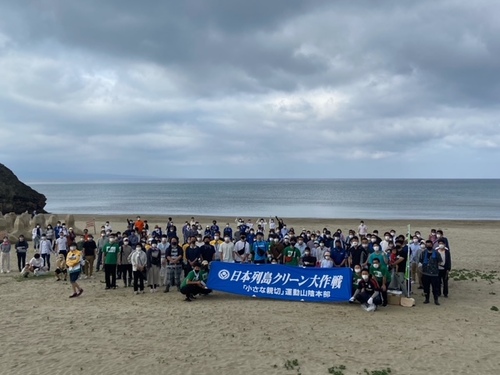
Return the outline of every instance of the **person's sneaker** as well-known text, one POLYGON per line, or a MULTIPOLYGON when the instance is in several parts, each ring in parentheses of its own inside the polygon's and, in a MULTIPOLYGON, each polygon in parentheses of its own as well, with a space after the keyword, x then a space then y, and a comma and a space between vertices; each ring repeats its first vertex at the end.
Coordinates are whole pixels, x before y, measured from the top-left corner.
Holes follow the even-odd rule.
POLYGON ((154 293, 154 290, 152 289, 150 289, 150 293, 154 293))
POLYGON ((373 304, 369 304, 366 310, 369 312, 375 311, 376 309, 376 305, 372 303, 373 304))
POLYGON ((168 293, 170 289, 170 285, 167 285, 164 291, 164 293, 168 293))
POLYGON ((85 290, 81 289, 80 290, 77 295, 80 296, 83 292, 85 290))
POLYGON ((364 303, 359 306, 363 309, 363 310, 368 311, 368 304, 364 303))
POLYGON ((189 302, 190 302, 193 300, 189 297, 191 296, 186 296, 186 299, 185 297, 184 301, 189 302))
POLYGON ((62 279, 58 278, 54 281, 58 282, 56 281, 62 281, 60 280, 62 279))
POLYGON ((112 289, 109 287, 105 287, 105 291, 106 290, 112 289))
POLYGON ((88 279, 88 276, 85 275, 83 278, 84 279, 88 279))
POLYGON ((192 294, 190 294, 189 297, 190 299, 195 300, 198 298, 196 297, 192 294))
POLYGON ((141 294, 145 294, 145 291, 143 290, 142 289, 141 294))
POLYGON ((0 270, 0 274, 1 272, 3 275, 4 271, 2 270, 0 270))
POLYGON ((8 270, 7 269, 7 273, 10 273, 12 271, 8 270))
POLYGON ((78 294, 77 293, 73 293, 70 297, 69 295, 69 298, 74 298, 78 296, 78 294))
POLYGON ((135 291, 134 294, 137 295, 140 293, 137 291, 135 291))

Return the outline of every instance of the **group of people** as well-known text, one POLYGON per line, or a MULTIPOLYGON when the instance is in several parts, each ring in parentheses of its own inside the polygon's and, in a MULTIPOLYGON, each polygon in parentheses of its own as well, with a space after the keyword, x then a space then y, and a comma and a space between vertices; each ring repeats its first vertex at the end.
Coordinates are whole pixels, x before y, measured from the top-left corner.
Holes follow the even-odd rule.
MULTIPOLYGON (((340 228, 332 232, 327 228, 315 231, 304 228, 299 232, 287 226, 283 219, 276 217, 269 220, 259 219, 255 224, 251 220, 235 219, 235 230, 230 223, 224 223, 221 230, 216 220, 204 227, 193 218, 185 222, 179 230, 170 217, 164 230, 158 225, 150 228, 148 222, 137 217, 135 221, 127 219, 127 228, 124 232, 114 231, 108 221, 103 225, 98 239, 86 231, 80 236, 60 222, 54 230, 49 226, 44 230, 37 227, 32 230, 41 239, 34 242, 36 253, 27 265, 23 264, 29 244, 20 237, 16 247, 19 269, 25 276, 32 272, 36 275, 50 271, 50 253, 58 256, 54 275, 58 281, 69 273, 74 288, 73 295, 80 295, 83 291, 77 283, 78 278, 92 278, 96 261, 96 271, 104 268, 106 289, 117 289, 117 280, 122 280, 124 287, 133 287, 134 293, 144 293, 146 284, 153 294, 162 288, 166 294, 175 286, 189 302, 199 294, 208 294, 212 291, 206 287, 206 283, 211 262, 219 261, 224 262, 264 264, 280 264, 292 266, 330 268, 349 267, 353 270, 353 295, 350 302, 359 301, 367 311, 374 311, 379 305, 386 306, 388 301, 387 291, 394 289, 408 295, 408 286, 414 285, 423 290, 426 304, 430 301, 431 287, 435 305, 439 305, 439 296, 448 297, 448 274, 451 269, 451 256, 449 243, 442 230, 433 230, 424 238, 418 230, 414 233, 409 243, 405 234, 396 235, 396 230, 390 230, 380 236, 377 230, 370 231, 362 220, 357 230, 351 229, 345 235, 340 228), (408 261, 411 269, 411 284, 407 283, 406 273, 408 261)), ((4 239, 1 251, 8 246, 8 240, 4 239)), ((2 256, 2 273, 4 263, 2 256)))

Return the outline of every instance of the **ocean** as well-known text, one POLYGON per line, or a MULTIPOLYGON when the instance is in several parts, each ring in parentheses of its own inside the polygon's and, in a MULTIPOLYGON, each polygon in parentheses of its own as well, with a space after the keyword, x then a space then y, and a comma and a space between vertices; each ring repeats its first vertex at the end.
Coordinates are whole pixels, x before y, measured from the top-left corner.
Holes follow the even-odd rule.
POLYGON ((60 213, 87 214, 197 215, 243 217, 264 217, 275 216, 295 218, 409 219, 500 220, 500 180, 402 179, 383 179, 273 180, 265 179, 239 180, 212 180, 195 179, 146 182, 84 183, 30 183, 34 189, 47 196, 47 212, 60 213))

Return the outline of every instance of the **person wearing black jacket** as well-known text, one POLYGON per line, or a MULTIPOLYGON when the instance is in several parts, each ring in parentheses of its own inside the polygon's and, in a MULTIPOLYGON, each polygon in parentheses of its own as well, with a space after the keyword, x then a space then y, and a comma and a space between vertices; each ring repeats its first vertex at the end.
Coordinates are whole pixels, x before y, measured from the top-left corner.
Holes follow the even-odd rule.
POLYGON ((24 268, 26 264, 26 256, 28 249, 29 246, 23 235, 20 235, 15 247, 16 247, 16 256, 17 254, 19 272, 21 272, 24 268))
POLYGON ((444 240, 440 239, 438 242, 438 246, 437 250, 441 257, 443 262, 439 267, 439 280, 440 284, 439 289, 439 296, 441 296, 441 290, 444 297, 447 298, 448 296, 448 282, 449 278, 448 275, 451 268, 451 254, 449 250, 446 246, 444 240))
POLYGON ((214 259, 215 254, 215 250, 214 246, 210 245, 211 237, 207 234, 204 238, 204 244, 200 247, 200 251, 201 259, 204 260, 208 261, 209 263, 213 261, 214 259))
POLYGON ((310 247, 306 247, 304 251, 304 255, 302 258, 302 265, 305 267, 314 267, 316 266, 317 258, 311 255, 311 252, 309 248, 310 247))

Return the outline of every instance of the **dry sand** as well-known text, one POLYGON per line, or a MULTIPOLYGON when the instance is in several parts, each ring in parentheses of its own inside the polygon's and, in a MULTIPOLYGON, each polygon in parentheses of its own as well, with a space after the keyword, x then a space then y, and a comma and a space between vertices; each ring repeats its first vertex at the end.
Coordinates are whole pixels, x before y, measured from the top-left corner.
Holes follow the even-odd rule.
MULTIPOLYGON (((253 299, 216 292, 211 296, 186 304, 178 292, 136 295, 129 288, 106 292, 101 281, 104 275, 100 272, 95 280, 83 280, 84 295, 71 301, 69 283, 55 282, 53 278, 18 280, 15 274, 0 275, 2 349, 0 353, 0 374, 7 374, 192 374, 328 374, 328 367, 346 365, 345 374, 357 374, 389 367, 394 374, 500 374, 500 312, 489 310, 493 305, 500 306, 500 279, 491 284, 485 281, 450 281, 450 298, 442 300, 442 306, 423 305, 420 293, 415 294, 417 305, 412 308, 390 306, 373 313, 362 311, 358 305, 301 303, 253 299), (298 359, 300 370, 289 370, 284 367, 285 361, 298 359)), ((498 242, 498 222, 437 221, 367 221, 369 229, 405 231, 407 224, 427 235, 431 227, 442 228, 451 243, 453 267, 487 271, 499 269, 498 242)), ((358 220, 286 220, 289 226, 317 229, 356 228, 358 220)), ((125 216, 96 217, 98 225, 109 219, 115 230, 125 230, 125 216)), ((143 216, 151 223, 165 226, 166 217, 143 216)), ((82 228, 88 216, 76 215, 76 226, 82 228)), ((180 227, 186 218, 177 217, 173 219, 180 227)), ((212 218, 199 218, 202 224, 209 224, 212 218)), ((228 218, 218 218, 220 224, 228 218)), ((15 253, 10 262, 15 265, 15 253)))

